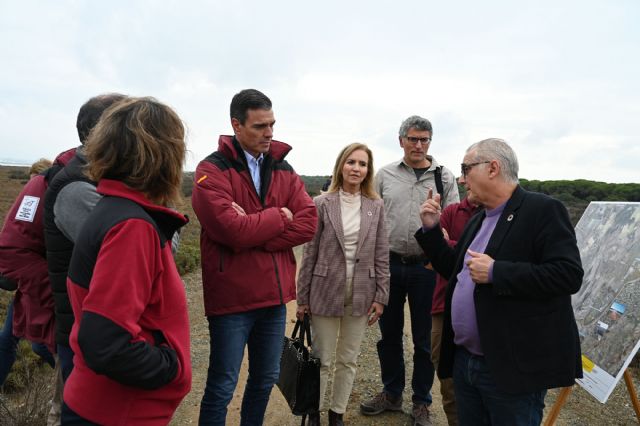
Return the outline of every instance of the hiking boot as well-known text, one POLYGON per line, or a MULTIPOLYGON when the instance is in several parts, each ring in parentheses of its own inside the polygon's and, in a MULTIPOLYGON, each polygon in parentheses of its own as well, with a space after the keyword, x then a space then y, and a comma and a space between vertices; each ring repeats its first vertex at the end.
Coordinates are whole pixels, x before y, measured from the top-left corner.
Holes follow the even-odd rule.
POLYGON ((425 404, 418 404, 414 403, 412 410, 412 417, 414 420, 413 426, 432 426, 432 422, 430 416, 429 405, 425 404))
POLYGON ((386 411, 402 411, 402 398, 401 396, 396 399, 393 398, 384 392, 381 392, 372 398, 361 403, 360 408, 362 414, 367 415, 376 415, 386 411))

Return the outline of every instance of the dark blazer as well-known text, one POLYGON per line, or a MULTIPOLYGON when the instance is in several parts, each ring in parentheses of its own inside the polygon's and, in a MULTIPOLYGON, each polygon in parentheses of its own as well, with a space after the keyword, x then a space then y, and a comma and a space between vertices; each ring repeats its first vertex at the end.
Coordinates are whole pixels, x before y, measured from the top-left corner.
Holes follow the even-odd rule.
MULTIPOLYGON (((482 349, 488 366, 499 389, 509 393, 526 392, 573 385, 576 377, 582 377, 580 342, 571 303, 571 295, 578 291, 582 283, 583 271, 574 231, 565 207, 559 201, 542 194, 525 191, 518 186, 507 203, 484 252, 495 259, 492 284, 476 284, 474 299, 482 349)), ((453 330, 451 324, 451 300, 457 281, 457 275, 462 268, 465 252, 479 230, 485 215, 484 211, 470 220, 456 246, 452 249, 444 239, 440 226, 426 232, 420 230, 414 235, 436 269, 444 277, 450 277, 446 296, 443 335, 438 373, 441 378, 451 377, 455 350, 453 330)))

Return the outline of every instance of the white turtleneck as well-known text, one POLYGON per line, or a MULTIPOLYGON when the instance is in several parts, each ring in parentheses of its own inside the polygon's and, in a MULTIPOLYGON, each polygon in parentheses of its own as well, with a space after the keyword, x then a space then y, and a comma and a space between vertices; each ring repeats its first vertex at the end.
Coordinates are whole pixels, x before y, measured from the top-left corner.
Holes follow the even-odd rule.
POLYGON ((360 224, 361 197, 360 193, 353 194, 340 190, 339 193, 340 198, 341 216, 343 228, 347 278, 345 293, 345 305, 350 305, 352 300, 352 279, 354 274, 355 264, 355 258, 359 234, 360 224))

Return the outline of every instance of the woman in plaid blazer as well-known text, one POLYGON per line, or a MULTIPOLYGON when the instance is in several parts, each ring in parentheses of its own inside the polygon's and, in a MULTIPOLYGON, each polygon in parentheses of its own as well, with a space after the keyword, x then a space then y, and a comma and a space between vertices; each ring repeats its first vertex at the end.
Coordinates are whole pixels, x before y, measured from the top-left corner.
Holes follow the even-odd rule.
MULTIPOLYGON (((329 425, 341 425, 355 376, 357 358, 366 326, 374 324, 380 316, 388 300, 389 286, 388 238, 384 218, 384 206, 373 185, 374 170, 372 153, 365 144, 353 143, 344 148, 336 160, 331 184, 328 191, 314 199, 318 212, 318 228, 313 240, 305 245, 297 286, 297 316, 301 319, 305 312, 312 315, 312 338, 313 354, 321 359, 320 411, 329 408, 329 425), (329 369, 335 351, 335 366, 333 386, 329 404, 324 401, 329 369)), ((310 415, 310 425, 320 425, 320 414, 310 415)))

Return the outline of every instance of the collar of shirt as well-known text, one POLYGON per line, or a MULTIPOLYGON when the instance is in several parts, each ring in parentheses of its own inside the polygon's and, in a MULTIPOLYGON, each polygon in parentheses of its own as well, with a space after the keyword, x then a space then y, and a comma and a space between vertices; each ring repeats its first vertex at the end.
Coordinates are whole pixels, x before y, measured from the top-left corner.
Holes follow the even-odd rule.
MULTIPOLYGON (((435 169, 438 165, 431 155, 425 155, 426 159, 430 162, 429 166, 426 169, 427 171, 435 169)), ((407 168, 407 169, 412 171, 414 170, 413 166, 408 165, 405 161, 403 157, 398 164, 398 166, 407 168)))
POLYGON ((264 154, 262 153, 256 158, 248 152, 243 150, 246 158, 250 174, 256 190, 259 195, 260 193, 261 182, 260 173, 260 168, 264 158, 264 154))
POLYGON ((485 209, 486 216, 489 217, 493 217, 493 216, 501 214, 506 206, 507 202, 505 202, 493 209, 485 209))

